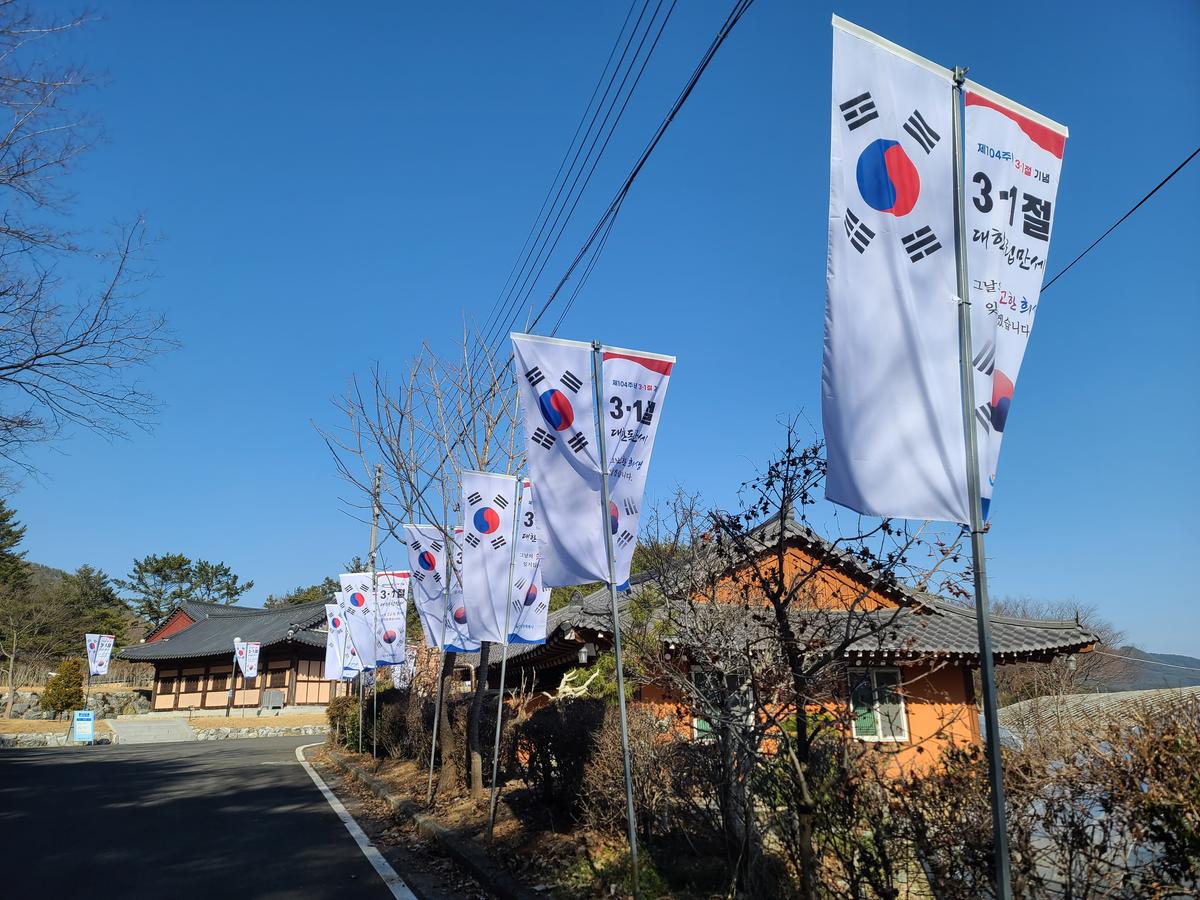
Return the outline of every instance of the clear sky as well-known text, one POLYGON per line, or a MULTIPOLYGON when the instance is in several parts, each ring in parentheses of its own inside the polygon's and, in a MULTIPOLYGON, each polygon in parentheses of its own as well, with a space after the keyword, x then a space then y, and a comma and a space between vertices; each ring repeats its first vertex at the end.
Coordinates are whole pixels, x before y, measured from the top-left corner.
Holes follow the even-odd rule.
MULTIPOLYGON (((501 288, 629 8, 624 1, 367 4, 106 2, 101 4, 104 19, 71 40, 66 53, 108 77, 86 101, 109 135, 72 178, 79 226, 100 226, 145 212, 159 241, 146 302, 166 312, 183 347, 149 373, 165 408, 155 433, 111 443, 84 433, 35 457, 47 474, 11 499, 28 528, 30 559, 69 569, 86 562, 121 576, 136 556, 173 551, 224 561, 257 584, 252 601, 318 580, 367 547, 367 530, 342 510, 346 492, 312 424, 334 422, 333 398, 375 361, 399 369, 423 341, 451 339, 464 312, 485 316, 501 288)), ((1120 4, 806 3, 758 0, 726 44, 633 189, 605 253, 560 334, 679 355, 649 486, 659 496, 679 483, 728 505, 739 482, 778 445, 781 417, 803 413, 818 424, 826 243, 832 11, 944 64, 970 65, 972 78, 1070 126, 1049 268, 1053 274, 1200 144, 1200 8, 1191 0, 1120 4)), ((1198 284, 1196 273, 1200 162, 1195 162, 1044 296, 1008 425, 988 544, 993 593, 1092 603, 1145 649, 1200 655, 1196 583, 1198 284)), ((680 2, 549 272, 559 274, 694 67, 732 2, 680 2)))

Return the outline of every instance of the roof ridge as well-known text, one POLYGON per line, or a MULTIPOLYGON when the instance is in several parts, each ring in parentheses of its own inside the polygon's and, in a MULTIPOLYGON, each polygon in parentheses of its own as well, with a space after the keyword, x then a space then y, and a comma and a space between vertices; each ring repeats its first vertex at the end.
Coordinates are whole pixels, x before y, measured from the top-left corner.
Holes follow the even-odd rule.
MULTIPOLYGON (((1062 628, 1080 628, 1091 633, 1083 624, 1075 620, 1042 619, 999 614, 989 611, 989 621, 1018 626, 1028 626, 1062 628)), ((934 595, 928 595, 934 608, 943 613, 946 612, 974 619, 978 618, 975 608, 954 603, 934 595)))

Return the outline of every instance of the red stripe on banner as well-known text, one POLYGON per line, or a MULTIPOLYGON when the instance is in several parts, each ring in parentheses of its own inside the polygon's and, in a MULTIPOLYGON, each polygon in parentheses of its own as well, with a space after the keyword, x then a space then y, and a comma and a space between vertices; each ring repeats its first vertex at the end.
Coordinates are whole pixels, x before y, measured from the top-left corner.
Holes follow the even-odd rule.
POLYGON ((636 362, 643 367, 660 374, 670 376, 673 365, 672 361, 642 357, 629 354, 612 352, 604 352, 602 358, 603 360, 616 359, 624 359, 636 362))
POLYGON ((967 92, 965 98, 965 106, 977 105, 995 110, 1011 119, 1039 146, 1051 153, 1060 160, 1064 157, 1065 137, 1052 129, 1031 120, 1014 111, 973 93, 967 92))

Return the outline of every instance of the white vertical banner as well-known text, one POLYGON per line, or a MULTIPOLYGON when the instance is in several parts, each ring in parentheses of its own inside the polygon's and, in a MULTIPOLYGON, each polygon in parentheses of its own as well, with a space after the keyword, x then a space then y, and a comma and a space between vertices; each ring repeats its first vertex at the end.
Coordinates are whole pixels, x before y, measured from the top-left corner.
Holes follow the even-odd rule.
POLYGON ((393 666, 391 670, 393 688, 402 689, 410 685, 416 670, 417 647, 409 647, 406 651, 406 658, 404 663, 393 666))
POLYGON ((461 477, 462 510, 464 519, 463 554, 463 584, 467 632, 473 640, 505 643, 505 616, 511 593, 510 573, 514 551, 514 530, 518 509, 518 480, 516 476, 464 470, 461 477))
POLYGON ((675 357, 604 346, 601 351, 601 427, 606 429, 605 441, 609 472, 609 499, 608 522, 612 534, 615 576, 618 589, 627 589, 633 555, 636 548, 647 475, 670 376, 675 362, 675 357))
POLYGON ((326 680, 342 680, 344 671, 344 657, 346 645, 346 639, 345 620, 341 613, 339 604, 325 604, 327 628, 326 653, 324 663, 324 676, 326 680))
POLYGON ((85 637, 85 645, 88 659, 90 676, 107 674, 112 651, 115 639, 113 635, 108 635, 88 633, 85 637))
POLYGON ((524 478, 518 512, 516 552, 511 595, 510 625, 508 639, 510 643, 540 644, 545 642, 549 592, 543 587, 540 569, 537 511, 531 480, 524 478))
POLYGON ((405 529, 412 586, 412 596, 423 631, 426 647, 435 648, 440 647, 442 621, 447 603, 446 578, 447 552, 445 535, 439 526, 425 524, 405 524, 405 529))
POLYGON ((514 362, 531 479, 537 489, 541 527, 541 574, 546 587, 609 580, 604 527, 610 528, 614 546, 614 573, 618 586, 626 584, 637 539, 646 478, 674 357, 606 346, 601 348, 601 410, 595 409, 592 346, 587 343, 513 333, 514 362), (610 504, 607 517, 601 518, 601 469, 596 449, 598 428, 604 428, 608 460, 610 504))
POLYGON ((1000 448, 1018 375, 1035 319, 1045 272, 1067 130, 1061 125, 968 81, 964 95, 964 173, 967 256, 972 319, 973 366, 983 514, 987 517, 997 471, 1000 448))
POLYGON ((248 680, 257 677, 260 648, 260 642, 235 641, 235 653, 239 669, 241 670, 244 679, 248 680))
POLYGON ((970 520, 961 404, 955 262, 952 130, 953 88, 950 71, 835 16, 833 33, 830 192, 824 355, 822 374, 823 421, 828 463, 826 497, 866 515, 966 522, 970 520))
POLYGON ((463 545, 464 527, 455 525, 452 536, 452 569, 450 575, 451 586, 448 606, 444 608, 443 615, 445 623, 445 639, 442 649, 448 652, 475 652, 481 649, 480 642, 469 635, 467 627, 469 619, 464 592, 463 569, 463 545))
POLYGON ((376 620, 375 600, 371 591, 371 573, 348 573, 338 575, 343 590, 338 597, 338 601, 346 618, 350 640, 355 649, 357 657, 364 668, 374 668, 376 620))
POLYGON ((377 619, 376 626, 375 661, 378 666, 393 666, 405 662, 407 604, 411 579, 409 571, 376 572, 377 619))

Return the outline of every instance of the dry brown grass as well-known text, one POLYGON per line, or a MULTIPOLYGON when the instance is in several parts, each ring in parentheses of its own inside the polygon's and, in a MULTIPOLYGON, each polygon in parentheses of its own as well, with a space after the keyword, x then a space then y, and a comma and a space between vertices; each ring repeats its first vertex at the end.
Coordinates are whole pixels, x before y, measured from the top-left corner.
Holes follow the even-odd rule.
MULTIPOLYGON (((52 733, 59 734, 65 733, 70 725, 70 719, 56 720, 29 720, 0 718, 0 734, 52 733)), ((95 733, 100 734, 108 734, 110 730, 106 720, 97 720, 95 724, 95 733)))

